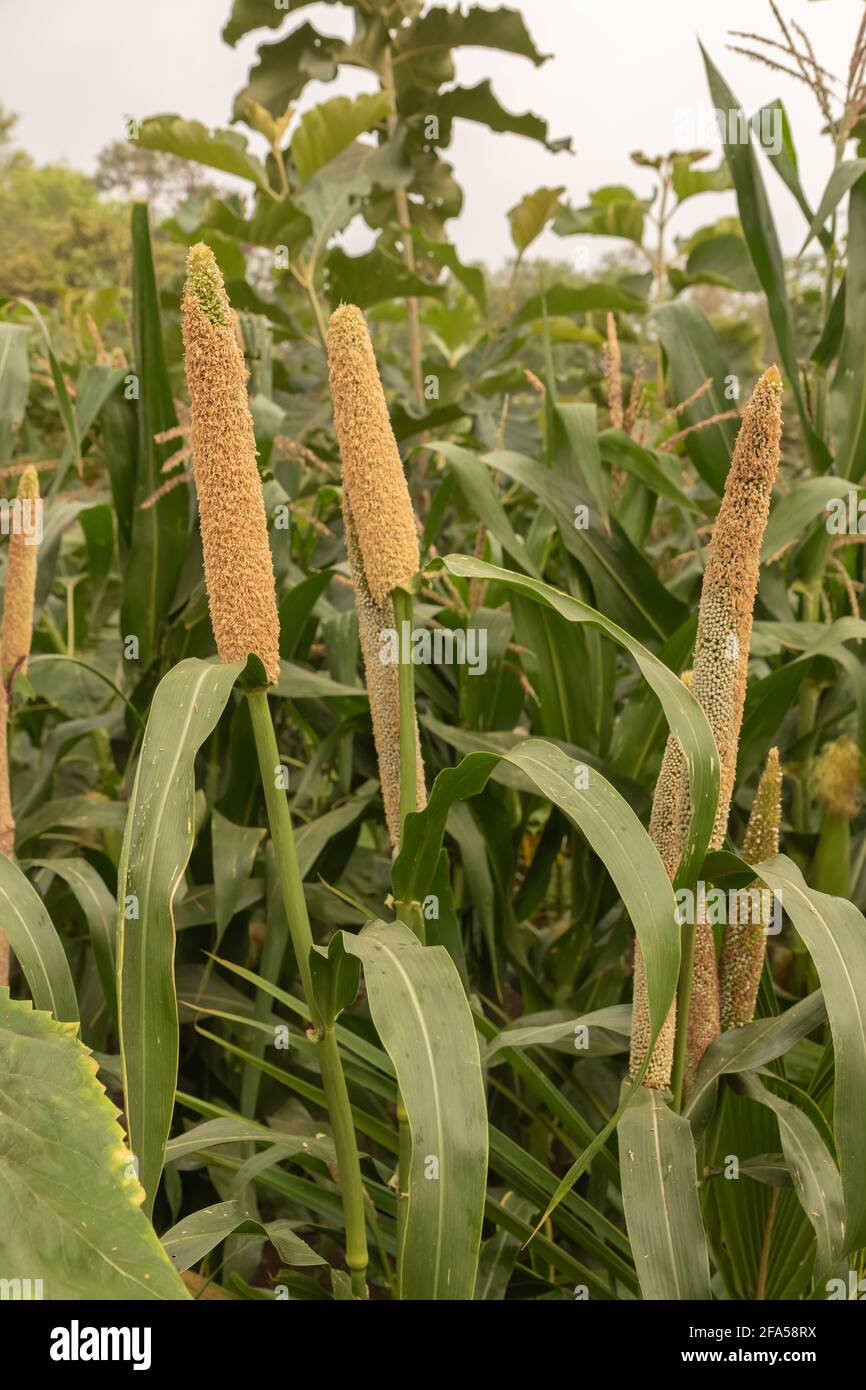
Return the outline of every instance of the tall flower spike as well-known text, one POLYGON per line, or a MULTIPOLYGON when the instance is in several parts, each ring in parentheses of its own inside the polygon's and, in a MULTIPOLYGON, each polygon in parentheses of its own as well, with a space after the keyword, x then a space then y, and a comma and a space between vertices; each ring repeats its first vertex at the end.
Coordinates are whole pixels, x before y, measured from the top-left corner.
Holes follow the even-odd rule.
MULTIPOLYGON (((763 912, 760 922, 728 923, 725 928, 720 965, 721 1026, 725 1030, 752 1022, 765 955, 765 929, 771 922, 763 920, 763 912)), ((781 816, 782 775, 778 748, 772 748, 759 782, 742 846, 742 855, 748 862, 760 863, 778 853, 781 816)))
POLYGON ((37 567, 38 545, 42 532, 39 515, 41 504, 37 471, 29 465, 21 476, 17 490, 16 507, 17 520, 10 533, 2 628, 2 667, 4 680, 9 681, 16 675, 27 671, 32 639, 34 602, 37 567))
MULTIPOLYGON (((382 661, 382 635, 395 629, 393 589, 408 584, 421 566, 414 512, 390 420, 364 315, 353 305, 343 305, 332 314, 327 336, 331 392, 343 467, 343 510, 347 551, 354 582, 359 631, 385 810, 392 847, 398 847, 400 830, 399 678, 397 665, 382 661)), ((427 803, 420 744, 416 754, 416 803, 419 810, 427 803)))
MULTIPOLYGON (((720 794, 710 849, 720 849, 724 841, 736 769, 738 744, 743 712, 754 606, 758 583, 761 548, 780 454, 782 385, 779 370, 774 365, 759 379, 746 409, 707 554, 696 637, 691 688, 711 726, 720 757, 720 794)), ((712 927, 698 923, 684 1084, 688 1091, 706 1047, 720 1031, 719 983, 712 927)), ((687 786, 682 799, 684 824, 690 811, 687 786)))
MULTIPOLYGON (((389 595, 382 604, 376 603, 369 590, 351 512, 344 493, 343 510, 347 551, 353 578, 360 639, 385 812, 392 848, 398 849, 400 833, 400 723, 398 666, 381 661, 382 644, 381 633, 395 629, 394 603, 389 595)), ((420 810, 427 804, 420 745, 416 723, 416 807, 420 810)))
MULTIPOLYGON (((683 849, 680 805, 685 775, 685 764, 681 746, 671 733, 667 741, 655 790, 648 832, 672 881, 675 875, 683 849)), ((636 940, 633 988, 633 1014, 630 1061, 630 1075, 636 1075, 643 1063, 649 1045, 650 1035, 649 1004, 644 960, 640 945, 636 940)), ((675 1036, 676 1006, 673 1002, 657 1039, 643 1085, 655 1089, 665 1089, 670 1087, 675 1036)), ((690 685, 691 671, 680 676, 684 684, 690 685)))
POLYGON ((366 322, 357 306, 343 304, 332 315, 327 333, 330 385, 336 428, 343 465, 343 484, 348 499, 370 595, 377 604, 383 604, 396 587, 406 586, 421 567, 414 515, 401 459, 393 433, 366 322))
POLYGON ((185 367, 192 408, 192 440, 194 473, 199 509, 205 577, 213 630, 220 658, 227 663, 255 654, 262 662, 269 681, 276 681, 279 674, 279 623, 265 509, 256 461, 255 436, 247 399, 245 363, 235 334, 234 319, 218 265, 210 249, 201 243, 190 249, 187 261, 187 277, 182 302, 185 367))

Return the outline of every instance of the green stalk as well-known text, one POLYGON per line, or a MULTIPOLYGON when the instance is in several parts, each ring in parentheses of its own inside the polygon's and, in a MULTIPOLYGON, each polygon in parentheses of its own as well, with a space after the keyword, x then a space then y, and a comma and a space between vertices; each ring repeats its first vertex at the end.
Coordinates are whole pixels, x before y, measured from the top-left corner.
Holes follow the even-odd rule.
POLYGON ((350 1273, 353 1294, 361 1298, 366 1297, 366 1270, 368 1262, 364 1198, 358 1151, 349 1098, 334 1029, 324 1024, 316 1004, 309 961, 313 942, 298 863, 292 824, 285 792, 276 786, 275 778, 281 762, 265 689, 258 689, 249 693, 249 706, 281 889, 292 942, 315 1035, 320 1068, 337 1158, 339 1181, 346 1227, 346 1260, 350 1273))
POLYGON ((851 874, 850 870, 851 822, 848 816, 824 811, 812 871, 812 884, 816 890, 833 895, 848 898, 850 894, 851 874))

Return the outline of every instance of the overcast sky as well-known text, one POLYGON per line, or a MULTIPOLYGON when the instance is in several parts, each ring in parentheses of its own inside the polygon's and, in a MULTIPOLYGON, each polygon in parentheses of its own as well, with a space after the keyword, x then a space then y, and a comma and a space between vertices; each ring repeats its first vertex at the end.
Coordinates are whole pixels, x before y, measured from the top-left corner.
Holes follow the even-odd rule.
MULTIPOLYGON (((806 194, 817 204, 828 176, 830 155, 812 95, 798 83, 725 50, 730 28, 775 33, 767 0, 525 0, 521 9, 540 50, 554 55, 538 70, 523 58, 482 50, 466 50, 458 56, 458 80, 469 85, 490 76, 503 104, 513 111, 533 110, 547 119, 553 136, 571 135, 575 153, 552 155, 535 143, 459 121, 449 155, 467 196, 462 216, 449 227, 462 256, 498 265, 511 251, 506 211, 526 193, 542 185, 561 185, 576 206, 597 186, 623 181, 645 196, 653 185, 649 172, 630 164, 630 151, 662 152, 684 145, 684 128, 693 120, 697 144, 704 144, 711 110, 697 41, 699 36, 748 113, 781 94, 792 120, 806 194)), ((0 0, 0 53, 4 54, 2 102, 21 116, 17 139, 41 162, 62 160, 89 171, 101 146, 124 135, 124 116, 174 112, 215 125, 228 123, 234 92, 244 84, 258 44, 275 40, 276 31, 258 31, 230 48, 219 37, 231 0, 0 0)), ((864 0, 781 0, 781 12, 808 29, 822 65, 844 74, 864 0)), ((795 253, 803 239, 803 217, 771 170, 767 180, 786 252, 795 253)), ((734 211, 733 195, 711 195, 686 205, 671 230, 684 232, 734 211)), ((349 14, 342 6, 316 4, 284 21, 283 33, 306 18, 323 32, 347 34, 349 14)), ((311 84, 301 105, 372 85, 365 75, 351 73, 331 84, 311 84)), ((538 252, 573 259, 578 241, 547 234, 535 245, 538 252)))

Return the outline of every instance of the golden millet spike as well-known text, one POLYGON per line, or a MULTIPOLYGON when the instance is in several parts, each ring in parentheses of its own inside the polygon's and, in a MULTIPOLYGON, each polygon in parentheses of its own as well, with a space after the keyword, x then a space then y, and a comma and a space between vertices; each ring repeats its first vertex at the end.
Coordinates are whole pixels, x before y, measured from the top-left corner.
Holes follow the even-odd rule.
POLYGON ((407 586, 421 566, 414 514, 403 467, 393 433, 367 325, 361 310, 352 305, 342 305, 332 314, 327 332, 330 387, 343 468, 343 486, 350 508, 369 591, 375 603, 382 605, 395 588, 407 586))
MULTIPOLYGON (((721 1025, 724 1030, 750 1023, 753 1017, 765 954, 765 928, 771 924, 763 919, 757 923, 729 923, 725 926, 720 964, 720 991, 721 1025)), ((757 788, 742 846, 742 857, 751 863, 760 863, 778 853, 781 815, 782 774, 778 748, 772 748, 769 754, 757 788)))
MULTIPOLYGON (((663 862, 669 877, 673 882, 682 853, 682 825, 680 805, 685 778, 685 762, 680 744, 671 733, 667 741, 655 789, 649 827, 649 834, 663 862)), ((630 1075, 636 1075, 645 1059, 650 1037, 650 1021, 645 966, 640 944, 636 940, 635 947, 630 1075)), ((665 1089, 670 1087, 674 1048, 676 1007, 673 1002, 657 1039, 643 1084, 654 1089, 665 1089)), ((691 672, 685 672, 681 677, 684 684, 690 684, 691 672)))
MULTIPOLYGON (((774 365, 758 380, 744 414, 722 500, 709 545, 701 595, 691 688, 710 724, 720 757, 720 793, 710 850, 723 847, 734 781, 746 685, 754 606, 759 576, 760 553, 780 456, 782 387, 779 370, 774 365)), ((698 923, 684 1080, 687 1091, 708 1044, 721 1030, 718 974, 712 928, 698 923)), ((688 788, 683 795, 684 822, 689 814, 688 788)))
POLYGON ((720 849, 725 835, 736 768, 738 744, 744 702, 754 605, 758 583, 761 547, 780 455, 782 386, 778 367, 771 367, 757 382, 743 418, 721 504, 708 549, 697 628, 691 690, 709 720, 720 756, 720 795, 710 849, 720 849))
MULTIPOLYGON (((374 600, 369 589, 350 507, 344 491, 343 512, 347 552, 353 578, 360 639, 386 818, 392 849, 397 850, 400 837, 400 719, 398 667, 392 663, 386 664, 381 661, 382 633, 394 630, 396 624, 393 600, 389 594, 381 604, 374 600)), ((417 809, 423 809, 426 803, 426 792, 419 740, 416 755, 417 809)))
POLYGON ((29 465, 21 476, 17 491, 17 500, 22 512, 22 525, 13 527, 10 533, 3 615, 2 642, 2 672, 4 680, 9 681, 13 676, 27 671, 32 638, 34 601, 37 570, 38 543, 33 530, 36 519, 36 510, 41 506, 38 477, 36 469, 29 465))
POLYGON ((263 497, 256 461, 255 437, 246 392, 247 372, 234 330, 234 318, 216 260, 208 247, 199 242, 187 255, 187 277, 182 300, 185 367, 192 408, 192 444, 206 583, 213 630, 219 655, 226 664, 254 654, 261 660, 270 683, 279 676, 279 629, 274 576, 263 497))

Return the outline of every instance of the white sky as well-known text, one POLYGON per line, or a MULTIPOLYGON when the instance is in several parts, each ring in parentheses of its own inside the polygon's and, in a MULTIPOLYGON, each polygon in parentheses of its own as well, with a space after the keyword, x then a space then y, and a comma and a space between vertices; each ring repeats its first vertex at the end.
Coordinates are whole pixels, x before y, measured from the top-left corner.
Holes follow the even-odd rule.
MULTIPOLYGON (((578 207, 592 189, 607 183, 627 183, 644 196, 651 188, 650 172, 633 167, 627 156, 636 147, 655 154, 683 145, 683 116, 691 113, 697 126, 696 143, 703 144, 710 105, 697 40, 699 36, 748 113, 781 95, 791 117, 806 193, 816 205, 829 173, 829 142, 819 134, 820 121, 814 99, 802 85, 725 50, 728 29, 775 33, 766 0, 522 0, 511 0, 524 15, 540 50, 555 55, 537 70, 526 59, 485 50, 465 50, 458 56, 458 79, 468 85, 490 76, 503 105, 514 111, 532 110, 548 119, 552 136, 571 135, 575 153, 553 156, 533 142, 458 122, 449 155, 466 194, 464 213, 449 229, 464 259, 480 258, 496 266, 511 253, 506 211, 525 194, 542 185, 565 185, 567 197, 578 207)), ((286 19, 282 31, 256 31, 231 50, 219 37, 231 0, 0 0, 0 51, 3 55, 2 102, 20 115, 18 141, 41 162, 61 160, 89 171, 101 146, 124 135, 124 116, 174 112, 215 125, 227 125, 234 93, 243 86, 256 49, 306 19, 324 33, 348 33, 348 11, 320 3, 286 19)), ((784 18, 798 20, 812 37, 820 63, 844 74, 864 0, 780 0, 784 18)), ((786 253, 798 250, 805 230, 801 214, 766 163, 766 179, 786 253)), ((685 206, 672 229, 683 233, 734 211, 733 194, 704 196, 685 206)), ((371 86, 364 74, 348 74, 333 84, 311 84, 302 105, 371 86)), ((572 260, 581 238, 562 239, 547 232, 534 250, 572 260)), ((354 251, 363 244, 356 235, 348 245, 354 251)))

